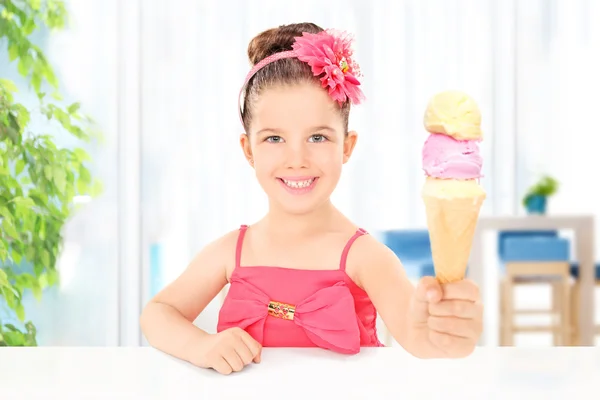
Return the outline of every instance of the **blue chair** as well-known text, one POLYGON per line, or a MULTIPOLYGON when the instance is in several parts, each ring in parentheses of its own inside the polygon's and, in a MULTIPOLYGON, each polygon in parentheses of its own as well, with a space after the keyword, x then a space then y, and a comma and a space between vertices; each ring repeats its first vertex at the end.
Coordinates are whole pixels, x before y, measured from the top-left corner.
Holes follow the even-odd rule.
POLYGON ((410 277, 435 276, 433 265, 429 234, 427 230, 413 229, 415 230, 392 230, 381 232, 380 237, 382 242, 395 253, 402 262, 410 277))
MULTIPOLYGON (((572 321, 573 343, 580 344, 579 325, 580 294, 579 271, 579 262, 572 262, 570 265, 570 273, 574 280, 572 291, 571 304, 572 307, 571 312, 572 321)), ((595 264, 595 287, 600 288, 600 264, 595 264)), ((596 323, 595 330, 595 334, 600 336, 600 325, 596 323)))
POLYGON ((399 258, 402 262, 409 276, 413 278, 421 278, 425 276, 435 276, 435 271, 431 249, 430 239, 428 230, 420 229, 415 229, 411 230, 393 230, 381 232, 380 237, 383 243, 391 249, 399 258))
POLYGON ((567 345, 572 343, 571 326, 570 266, 569 241, 558 236, 557 231, 514 231, 514 232, 500 232, 498 246, 499 256, 504 268, 504 276, 501 283, 500 294, 501 302, 500 345, 509 346, 513 345, 514 334, 520 332, 552 332, 555 345, 567 345), (550 284, 553 294, 553 303, 550 310, 517 310, 514 304, 514 290, 516 286, 525 284, 550 284), (515 316, 519 314, 543 314, 548 313, 558 317, 559 323, 554 325, 520 326, 515 323, 515 316))

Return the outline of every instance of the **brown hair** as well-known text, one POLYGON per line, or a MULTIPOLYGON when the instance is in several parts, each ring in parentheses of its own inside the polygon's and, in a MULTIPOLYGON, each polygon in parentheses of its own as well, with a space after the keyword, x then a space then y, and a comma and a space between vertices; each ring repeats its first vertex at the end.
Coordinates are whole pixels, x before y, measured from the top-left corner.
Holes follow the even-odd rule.
MULTIPOLYGON (((248 82, 244 91, 242 119, 244 127, 247 133, 252 119, 253 104, 263 90, 276 85, 289 85, 307 82, 319 82, 319 77, 315 77, 307 64, 295 58, 285 58, 273 62, 260 69, 248 82)), ((248 47, 248 55, 250 62, 253 66, 265 58, 279 52, 291 50, 296 37, 301 36, 303 32, 316 34, 325 30, 314 23, 298 23, 296 24, 284 25, 264 31, 251 40, 248 47)), ((350 102, 348 99, 343 105, 335 104, 338 108, 343 119, 345 133, 347 133, 350 108, 350 102)))

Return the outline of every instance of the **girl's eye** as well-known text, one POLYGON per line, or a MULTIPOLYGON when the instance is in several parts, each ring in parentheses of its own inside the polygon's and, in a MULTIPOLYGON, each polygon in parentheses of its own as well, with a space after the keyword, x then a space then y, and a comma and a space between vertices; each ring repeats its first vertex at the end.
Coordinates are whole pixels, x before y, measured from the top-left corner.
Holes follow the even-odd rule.
POLYGON ((323 135, 320 134, 316 134, 311 136, 310 141, 313 142, 317 143, 319 142, 323 142, 327 141, 327 138, 323 135))
POLYGON ((271 143, 280 143, 284 140, 279 136, 270 136, 266 138, 265 141, 271 143))

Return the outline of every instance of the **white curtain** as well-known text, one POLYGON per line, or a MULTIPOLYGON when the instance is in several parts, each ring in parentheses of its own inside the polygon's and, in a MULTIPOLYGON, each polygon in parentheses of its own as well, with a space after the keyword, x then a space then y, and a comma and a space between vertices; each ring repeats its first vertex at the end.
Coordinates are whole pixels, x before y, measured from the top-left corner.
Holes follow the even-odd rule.
MULTIPOLYGON (((239 149, 238 137, 242 130, 237 115, 237 94, 249 67, 245 51, 251 38, 263 30, 282 24, 307 21, 352 32, 356 38, 356 57, 364 72, 363 87, 369 101, 353 110, 351 125, 360 135, 357 149, 334 196, 335 203, 361 226, 374 233, 383 229, 424 227, 425 216, 419 193, 423 178, 420 162, 421 147, 426 137, 421 121, 429 96, 451 87, 469 92, 481 106, 485 139, 482 145, 485 177, 482 182, 489 194, 482 214, 512 215, 521 213, 520 198, 539 173, 552 173, 562 181, 561 193, 549 203, 551 212, 598 212, 598 190, 587 182, 594 180, 595 138, 599 133, 595 123, 600 49, 600 6, 593 0, 518 1, 514 0, 381 0, 373 3, 361 0, 248 1, 234 0, 138 0, 130 2, 92 0, 70 4, 77 27, 49 44, 64 83, 99 117, 107 134, 107 143, 95 151, 102 164, 97 167, 111 195, 117 190, 115 175, 126 173, 125 169, 139 168, 141 205, 138 231, 141 242, 125 246, 119 236, 107 240, 101 230, 87 233, 90 239, 121 246, 109 279, 92 282, 89 270, 75 270, 81 288, 101 284, 108 288, 128 269, 128 284, 142 287, 130 297, 125 286, 116 296, 120 314, 135 315, 154 289, 175 278, 206 243, 243 223, 252 223, 267 211, 265 199, 239 149), (115 164, 117 152, 136 154, 137 149, 118 149, 124 134, 138 139, 142 156, 139 165, 115 164), (129 107, 136 112, 121 117, 135 119, 136 124, 115 123, 116 107, 129 107), (125 25, 124 8, 136 29, 113 28, 116 20, 125 25), (152 258, 150 248, 160 248, 160 261, 152 258), (142 264, 138 272, 138 265, 121 265, 138 257, 142 264), (123 100, 122 85, 131 85, 123 100), (132 13, 133 4, 139 5, 139 13, 132 13)), ((96 337, 94 344, 137 344, 137 337, 122 332, 136 332, 137 320, 115 317, 100 304, 89 302, 93 311, 106 316, 104 323, 119 325, 119 335, 96 337)), ((136 187, 120 186, 127 196, 106 197, 95 205, 96 217, 79 216, 81 225, 106 212, 121 216, 108 222, 137 221, 123 214, 124 203, 133 204, 136 187)), ((94 335, 93 329, 70 320, 47 335, 47 343, 55 343, 66 331, 94 335)), ((196 323, 206 329, 214 331, 218 304, 212 304, 196 323)), ((81 257, 93 263, 93 251, 82 244, 81 257)), ((82 240, 76 232, 66 239, 77 245, 82 240)), ((135 241, 135 232, 127 237, 135 241)))
MULTIPOLYGON (((428 99, 435 92, 449 88, 461 88, 472 94, 481 104, 488 139, 483 145, 486 158, 486 185, 493 192, 494 84, 495 80, 491 1, 366 2, 327 1, 304 1, 283 5, 275 0, 252 3, 233 1, 176 2, 166 9, 161 1, 144 1, 142 13, 143 124, 144 168, 153 199, 166 217, 156 222, 156 233, 163 237, 177 231, 185 241, 177 241, 183 253, 195 251, 199 245, 236 226, 257 219, 266 211, 264 197, 241 154, 237 140, 241 130, 236 111, 237 92, 248 69, 246 50, 248 42, 254 35, 267 28, 297 21, 313 21, 324 27, 347 29, 355 34, 357 55, 364 74, 363 85, 369 102, 353 111, 350 125, 360 133, 359 145, 335 194, 335 202, 362 226, 369 230, 416 226, 424 224, 424 214, 418 192, 424 177, 420 169, 420 150, 426 136, 421 119, 428 99)), ((485 211, 492 212, 493 196, 485 211)), ((179 252, 184 260, 190 256, 179 252)))
POLYGON ((599 107, 597 96, 600 91, 600 2, 593 0, 538 0, 518 3, 518 58, 516 87, 518 95, 516 99, 517 120, 516 131, 518 140, 515 147, 518 173, 515 178, 515 185, 521 194, 539 174, 550 173, 561 182, 560 194, 551 200, 549 211, 553 213, 589 213, 598 214, 600 210, 600 190, 596 184, 598 167, 594 165, 597 158, 598 143, 596 138, 600 133, 600 128, 597 123, 599 107))

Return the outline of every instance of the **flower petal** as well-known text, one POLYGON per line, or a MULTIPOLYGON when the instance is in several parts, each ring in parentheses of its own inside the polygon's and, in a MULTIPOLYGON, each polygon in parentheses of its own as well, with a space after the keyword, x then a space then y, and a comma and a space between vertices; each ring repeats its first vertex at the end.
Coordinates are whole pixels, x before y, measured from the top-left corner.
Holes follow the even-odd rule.
POLYGON ((345 74, 345 77, 346 81, 354 85, 360 85, 360 82, 351 74, 345 74))

